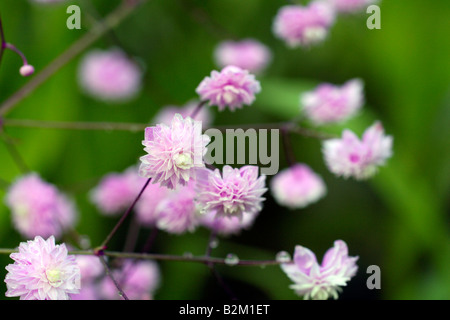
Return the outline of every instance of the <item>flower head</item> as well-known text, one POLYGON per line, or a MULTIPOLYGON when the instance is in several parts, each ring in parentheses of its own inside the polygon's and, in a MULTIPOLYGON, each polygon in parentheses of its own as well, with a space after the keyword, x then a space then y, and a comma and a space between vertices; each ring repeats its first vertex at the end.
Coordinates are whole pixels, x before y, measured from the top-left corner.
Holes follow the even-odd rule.
POLYGON ((292 209, 302 208, 317 201, 325 195, 326 191, 326 187, 321 177, 311 170, 307 165, 298 163, 280 172, 271 179, 271 188, 270 188, 275 199, 280 205, 286 206, 292 209))
POLYGON ((326 38, 329 29, 334 21, 335 17, 334 11, 330 5, 323 1, 313 1, 308 6, 292 5, 283 6, 278 12, 273 23, 273 31, 277 37, 285 41, 290 47, 305 46, 309 46, 321 42, 326 38))
POLYGON ((209 105, 217 105, 221 111, 227 106, 233 111, 238 108, 242 108, 243 105, 251 105, 255 99, 255 94, 260 92, 261 89, 259 81, 256 80, 254 76, 247 71, 235 66, 227 66, 219 72, 213 70, 210 77, 206 77, 199 85, 196 90, 202 100, 209 100, 209 105))
POLYGON ((171 191, 164 199, 160 201, 155 209, 156 223, 158 228, 167 232, 177 234, 181 234, 188 231, 191 232, 195 230, 199 223, 196 206, 194 201, 196 194, 194 188, 194 182, 190 182, 189 184, 171 191))
POLYGON ((258 166, 244 166, 239 169, 235 169, 225 164, 222 175, 218 169, 214 171, 206 169, 199 171, 196 187, 197 191, 197 202, 203 213, 213 212, 219 217, 236 217, 242 220, 244 213, 255 214, 262 210, 262 203, 265 199, 261 196, 268 190, 265 187, 265 175, 258 177, 258 166))
POLYGON ((12 216, 15 228, 24 236, 28 238, 32 238, 38 235, 45 237, 52 235, 59 237, 67 229, 71 227, 75 224, 76 216, 76 212, 74 204, 54 186, 44 181, 35 172, 21 177, 15 181, 8 191, 6 197, 6 203, 12 212, 12 216))
POLYGON ((138 194, 140 190, 146 181, 146 179, 139 176, 137 166, 128 167, 124 172, 116 173, 110 173, 104 176, 99 183, 90 193, 90 199, 96 206, 100 212, 106 215, 114 215, 130 206, 138 194))
POLYGON ((304 112, 309 119, 316 124, 336 123, 346 120, 353 116, 362 106, 364 102, 363 85, 362 81, 358 79, 354 79, 347 82, 341 87, 326 83, 319 85, 315 90, 301 94, 301 102, 304 107, 304 112))
POLYGON ((105 50, 107 51, 95 50, 90 52, 82 59, 79 69, 79 83, 86 93, 95 98, 108 102, 122 102, 129 101, 137 95, 140 89, 142 76, 141 71, 137 65, 132 61, 119 49, 105 50))
POLYGON ((384 130, 381 122, 376 122, 364 132, 362 140, 359 140, 357 136, 350 130, 344 130, 341 139, 331 139, 323 142, 323 151, 326 163, 330 171, 339 176, 347 177, 353 177, 359 180, 370 178, 377 172, 378 166, 384 165, 385 161, 392 155, 392 149, 393 137, 384 135, 384 130))
POLYGON ((9 255, 15 262, 6 266, 7 273, 5 280, 7 287, 6 297, 15 297, 19 296, 21 300, 66 300, 70 299, 69 294, 75 294, 79 292, 80 288, 80 269, 77 264, 75 256, 69 255, 65 244, 55 245, 55 240, 53 235, 46 240, 37 235, 32 241, 22 242, 19 247, 19 252, 9 255))
MULTIPOLYGON (((197 107, 199 103, 198 101, 194 101, 187 103, 184 107, 173 106, 169 105, 164 107, 156 114, 154 118, 153 123, 163 123, 169 125, 173 119, 174 115, 178 113, 185 118, 191 115, 197 107)), ((195 117, 195 120, 202 122, 202 126, 206 127, 212 123, 213 117, 209 108, 202 107, 195 117)))
POLYGON ((157 209, 160 202, 167 198, 171 191, 165 187, 163 187, 158 184, 149 184, 142 195, 140 199, 135 206, 136 217, 138 222, 147 227, 155 226, 158 218, 159 213, 157 209))
POLYGON ((170 126, 163 124, 159 124, 153 127, 147 127, 145 131, 145 138, 142 143, 145 147, 144 149, 148 154, 140 158, 141 162, 139 172, 142 177, 151 178, 153 183, 159 183, 163 186, 173 189, 178 185, 186 185, 193 178, 195 178, 197 169, 204 167, 203 157, 207 151, 206 146, 210 140, 209 136, 202 134, 201 127, 201 122, 193 120, 189 117, 184 119, 180 114, 176 114, 173 118, 170 126))
POLYGON ((23 77, 27 77, 33 74, 35 71, 34 67, 32 65, 26 64, 21 67, 19 71, 20 73, 23 77))
POLYGON ((337 299, 342 286, 346 286, 347 282, 355 275, 358 269, 356 262, 359 257, 349 257, 346 243, 341 240, 336 240, 332 248, 328 249, 323 258, 321 265, 318 264, 315 254, 307 248, 300 246, 296 246, 293 261, 291 262, 282 264, 281 268, 294 283, 290 286, 299 296, 303 296, 304 299, 325 300, 331 297, 337 299))
POLYGON ((230 40, 219 43, 214 52, 214 57, 217 65, 223 68, 229 65, 233 65, 253 73, 260 73, 267 67, 272 57, 272 55, 268 47, 254 39, 245 39, 240 41, 232 41, 230 40))
MULTIPOLYGON (((160 282, 160 273, 158 265, 153 261, 143 261, 125 260, 122 266, 118 269, 113 271, 113 276, 127 296, 131 300, 152 300, 154 292, 158 287, 160 282)), ((101 290, 104 297, 111 300, 120 298, 117 292, 117 289, 110 277, 105 277, 101 284, 101 290)))
POLYGON ((378 2, 378 0, 326 0, 331 3, 337 12, 342 13, 351 13, 363 11, 370 5, 378 2))

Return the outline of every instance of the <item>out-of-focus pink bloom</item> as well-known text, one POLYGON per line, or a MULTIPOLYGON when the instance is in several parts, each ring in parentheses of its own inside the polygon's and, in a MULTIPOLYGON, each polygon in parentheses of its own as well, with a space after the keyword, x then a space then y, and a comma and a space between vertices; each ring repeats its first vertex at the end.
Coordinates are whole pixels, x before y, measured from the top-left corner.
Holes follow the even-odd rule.
POLYGON ((127 57, 125 53, 118 49, 103 50, 93 50, 86 55, 81 62, 79 69, 79 83, 86 93, 95 98, 108 102, 122 102, 129 101, 137 95, 141 87, 141 81, 142 75, 141 71, 137 65, 127 57))
POLYGON ((351 13, 364 11, 368 6, 376 3, 380 0, 327 0, 336 10, 337 12, 342 13, 351 13))
POLYGON ((159 214, 156 209, 161 201, 167 198, 170 193, 170 190, 157 184, 149 184, 145 190, 141 197, 135 206, 136 217, 139 223, 147 227, 155 226, 159 214))
POLYGON ((393 138, 384 134, 383 126, 380 122, 376 122, 365 131, 361 141, 351 130, 344 130, 341 139, 330 139, 323 142, 323 152, 326 163, 330 171, 339 176, 343 176, 344 178, 353 177, 359 180, 370 178, 376 173, 379 166, 383 165, 388 158, 392 156, 392 148, 393 138))
MULTIPOLYGON (((200 102, 194 101, 188 103, 183 107, 173 106, 171 105, 163 107, 154 118, 153 123, 163 123, 169 126, 175 114, 178 113, 185 118, 191 116, 197 107, 200 102)), ((202 107, 196 115, 194 119, 202 122, 202 126, 205 127, 210 126, 213 120, 213 116, 209 108, 202 107)))
POLYGON ((232 41, 230 40, 219 43, 214 52, 215 63, 220 67, 223 68, 229 65, 233 65, 253 73, 261 73, 268 65, 272 58, 271 52, 267 46, 254 39, 246 39, 239 41, 232 41))
POLYGON ((305 114, 312 122, 318 125, 322 124, 339 122, 344 121, 355 115, 360 110, 364 103, 363 81, 357 79, 353 79, 341 86, 337 86, 327 83, 319 85, 315 90, 304 93, 301 96, 301 104, 303 105, 305 114))
POLYGON ((15 262, 6 266, 7 273, 5 280, 7 287, 7 291, 5 295, 8 297, 20 297, 21 300, 70 300, 69 294, 77 294, 80 289, 80 269, 77 264, 74 256, 69 255, 65 244, 55 245, 55 238, 52 236, 45 240, 38 235, 32 240, 20 243, 19 248, 19 252, 9 255, 15 262))
POLYGON ((349 257, 346 243, 341 240, 336 240, 333 247, 326 252, 323 258, 321 265, 319 265, 313 252, 306 248, 298 245, 295 249, 293 262, 281 264, 281 268, 294 283, 290 286, 299 296, 303 296, 304 299, 325 300, 331 297, 337 299, 342 286, 346 286, 347 282, 355 275, 358 269, 356 262, 359 257, 349 257))
POLYGON ((146 128, 145 133, 145 138, 142 143, 145 147, 144 149, 148 154, 140 158, 141 162, 139 174, 146 178, 152 178, 152 183, 159 183, 167 188, 172 189, 179 185, 186 185, 190 180, 195 178, 197 169, 205 167, 203 158, 207 150, 206 146, 210 140, 209 136, 202 134, 202 125, 200 121, 196 121, 188 117, 184 119, 180 114, 176 114, 173 118, 170 126, 163 124, 159 124, 155 126, 146 128))
POLYGON ((243 213, 256 214, 262 210, 262 203, 265 199, 261 196, 268 190, 265 187, 265 175, 258 177, 258 172, 259 168, 256 166, 244 166, 239 169, 235 169, 225 164, 222 175, 218 169, 213 171, 208 169, 204 169, 199 172, 196 186, 197 194, 197 201, 202 213, 214 212, 219 217, 236 217, 243 220, 243 213))
MULTIPOLYGON (((151 300, 155 291, 158 287, 160 283, 160 273, 158 265, 154 261, 142 260, 141 261, 135 260, 125 260, 120 269, 114 270, 112 274, 114 278, 130 300, 151 300)), ((104 297, 111 300, 122 299, 118 294, 118 291, 115 285, 109 277, 105 277, 101 284, 101 292, 104 297)))
POLYGON ((78 294, 70 294, 70 299, 73 300, 102 300, 102 298, 99 293, 98 283, 97 285, 95 282, 89 281, 87 282, 82 284, 80 291, 78 294))
POLYGON ((305 46, 309 46, 323 41, 326 37, 331 26, 335 19, 335 12, 330 4, 323 1, 313 1, 308 6, 294 5, 287 5, 280 8, 274 20, 273 27, 273 31, 276 36, 286 42, 288 46, 292 47, 305 46))
POLYGON ((31 173, 23 176, 16 180, 9 189, 6 196, 6 203, 12 212, 12 219, 15 227, 25 238, 32 238, 38 235, 45 237, 53 236, 60 237, 64 231, 72 227, 75 223, 77 214, 73 202, 71 201, 54 186, 44 181, 35 173, 31 173))
POLYGON ((209 101, 209 105, 214 105, 218 106, 220 111, 224 110, 227 105, 231 111, 244 107, 242 105, 251 105, 255 99, 255 94, 259 93, 261 89, 259 81, 256 80, 254 76, 247 71, 235 66, 227 66, 220 71, 220 72, 213 70, 210 77, 205 77, 203 81, 197 87, 196 91, 200 96, 202 101, 209 101))
POLYGON ((83 284, 88 282, 93 279, 94 279, 105 273, 104 267, 99 258, 95 256, 91 255, 76 255, 76 261, 80 269, 81 275, 81 280, 83 284))
POLYGON ((210 211, 200 217, 200 223, 207 228, 215 232, 219 235, 223 236, 238 235, 243 230, 251 228, 255 220, 259 213, 246 213, 244 212, 241 219, 235 216, 228 217, 218 216, 212 211, 210 211))
POLYGON ((271 188, 270 188, 275 199, 280 205, 288 207, 292 209, 302 208, 321 199, 326 193, 326 187, 321 177, 312 171, 310 167, 304 164, 297 163, 297 164, 283 170, 273 177, 271 181, 271 188))
POLYGON ((155 210, 157 218, 156 224, 158 228, 167 232, 175 234, 181 234, 187 232, 193 232, 200 222, 197 215, 197 209, 194 201, 196 194, 194 188, 195 182, 190 182, 189 184, 171 191, 158 205, 155 210))
POLYGON ((33 66, 28 64, 26 64, 21 67, 19 71, 20 73, 23 77, 27 77, 33 74, 35 70, 33 66))
POLYGON ((128 167, 124 172, 118 173, 110 173, 103 177, 99 183, 90 193, 90 198, 93 204, 94 203, 101 213, 108 215, 115 215, 121 212, 121 210, 128 208, 136 198, 146 181, 146 179, 139 176, 138 169, 136 166, 128 167))

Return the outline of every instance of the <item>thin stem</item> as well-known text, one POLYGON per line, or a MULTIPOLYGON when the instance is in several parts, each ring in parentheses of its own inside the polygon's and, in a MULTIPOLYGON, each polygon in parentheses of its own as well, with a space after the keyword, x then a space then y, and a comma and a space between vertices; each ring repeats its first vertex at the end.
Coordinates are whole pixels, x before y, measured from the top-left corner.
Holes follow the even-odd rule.
POLYGON ((25 55, 18 49, 12 44, 8 43, 4 43, 6 44, 2 45, 4 49, 8 49, 11 50, 20 56, 23 62, 23 65, 28 65, 28 62, 25 55))
POLYGON ((154 227, 151 228, 150 234, 146 241, 142 250, 143 253, 149 253, 154 243, 158 233, 158 228, 154 226, 154 227))
POLYGON ((125 300, 129 300, 127 296, 121 287, 112 274, 110 269, 104 257, 105 256, 98 256, 100 260, 104 267, 107 274, 113 282, 116 287, 118 291, 120 296, 125 300))
POLYGON ((2 59, 6 43, 6 41, 4 35, 4 31, 3 29, 1 15, 0 18, 0 38, 1 42, 0 49, 0 65, 2 60, 2 59))
POLYGON ((283 148, 285 153, 285 157, 287 162, 289 166, 293 166, 296 162, 295 156, 294 153, 290 139, 290 132, 288 127, 284 127, 281 129, 283 144, 283 148))
POLYGON ((105 239, 98 249, 98 250, 102 251, 104 250, 111 239, 123 223, 128 216, 132 211, 151 180, 151 178, 148 178, 138 195, 130 206, 122 216, 121 218, 112 230, 105 239))
POLYGON ((127 233, 127 237, 124 246, 124 251, 134 251, 139 234, 140 229, 140 225, 138 221, 137 221, 135 217, 134 216, 130 223, 129 228, 127 233))
POLYGON ((208 102, 204 100, 204 101, 199 102, 195 109, 193 111, 190 116, 192 119, 196 119, 195 118, 198 114, 202 108, 202 107, 208 102))
POLYGON ((8 152, 16 165, 20 172, 24 174, 29 172, 30 171, 28 167, 20 154, 15 146, 13 141, 7 136, 5 132, 0 132, 0 136, 3 141, 8 152))
POLYGON ((68 49, 55 59, 46 67, 9 98, 0 105, 0 116, 3 116, 9 112, 22 100, 30 94, 53 75, 61 68, 100 38, 111 29, 115 27, 133 12, 137 8, 138 4, 145 2, 147 0, 142 0, 138 2, 125 2, 120 5, 101 22, 97 23, 94 27, 78 40, 69 47, 68 49))

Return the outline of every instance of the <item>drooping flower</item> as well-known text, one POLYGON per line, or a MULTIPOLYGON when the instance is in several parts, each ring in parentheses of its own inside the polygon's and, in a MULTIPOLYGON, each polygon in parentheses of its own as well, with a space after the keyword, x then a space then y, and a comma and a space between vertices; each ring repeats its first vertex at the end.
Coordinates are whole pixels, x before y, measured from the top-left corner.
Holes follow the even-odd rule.
POLYGON ((131 60, 127 57, 125 53, 118 49, 103 50, 94 50, 88 53, 83 59, 79 67, 79 83, 85 92, 94 98, 108 102, 125 102, 134 98, 140 92, 142 73, 139 67, 131 60))
MULTIPOLYGON (((160 283, 160 273, 158 265, 154 261, 142 260, 141 261, 128 259, 124 261, 123 265, 118 269, 114 270, 112 274, 115 279, 130 300, 151 300, 160 283)), ((112 300, 121 299, 115 286, 110 277, 105 277, 101 284, 101 291, 104 298, 112 300)))
POLYGON ((7 205, 12 211, 12 219, 15 227, 25 238, 32 238, 38 235, 45 237, 53 235, 57 238, 61 236, 64 231, 72 227, 75 223, 77 213, 73 202, 70 200, 53 185, 44 181, 35 173, 30 173, 17 179, 8 190, 5 201, 7 205))
POLYGON ((312 171, 310 167, 304 164, 297 163, 283 170, 273 177, 271 181, 271 188, 272 194, 277 202, 281 205, 294 209, 302 208, 321 199, 326 193, 326 187, 321 177, 313 171, 312 171))
POLYGON ((196 199, 202 213, 214 212, 219 217, 236 217, 242 220, 244 213, 252 214, 256 214, 262 210, 262 203, 265 199, 261 196, 268 190, 265 187, 265 175, 258 177, 258 166, 244 166, 239 169, 234 169, 227 165, 224 165, 222 175, 218 169, 213 171, 208 169, 201 170, 198 175, 197 185, 196 183, 197 197, 196 199))
POLYGON ((115 215, 119 213, 130 206, 147 180, 138 174, 138 167, 132 165, 123 172, 115 173, 110 173, 104 176, 99 183, 90 193, 90 199, 92 203, 96 205, 100 212, 106 215, 115 215))
POLYGON ((172 190, 164 199, 160 201, 155 209, 156 223, 158 228, 167 232, 175 234, 181 234, 189 231, 190 232, 194 231, 199 224, 199 220, 197 214, 197 209, 194 201, 196 194, 194 188, 194 182, 191 181, 189 184, 183 187, 178 187, 176 190, 172 190))
POLYGON ((202 134, 202 125, 200 121, 196 121, 188 117, 184 119, 180 114, 176 114, 173 118, 170 126, 163 124, 159 124, 155 126, 146 128, 145 133, 145 138, 142 143, 145 147, 144 149, 148 154, 140 158, 141 162, 139 174, 146 178, 152 178, 152 183, 158 183, 170 189, 174 189, 178 185, 186 185, 190 180, 195 178, 197 169, 205 167, 203 156, 207 153, 206 145, 210 142, 210 137, 202 134))
POLYGON ((5 295, 8 297, 20 297, 21 300, 70 300, 69 294, 77 294, 80 289, 80 269, 73 255, 69 255, 65 244, 55 245, 55 238, 52 236, 45 240, 39 236, 26 242, 22 242, 19 246, 19 252, 9 255, 15 262, 6 266, 7 273, 5 280, 7 287, 7 291, 5 295))
POLYGON ((351 130, 344 130, 341 139, 330 139, 324 141, 322 150, 324 155, 326 165, 328 166, 329 170, 338 176, 343 176, 344 178, 353 177, 359 180, 367 179, 373 176, 377 171, 379 166, 384 165, 387 159, 392 156, 392 146, 393 140, 392 136, 386 136, 381 122, 376 122, 365 131, 361 141, 351 130))
POLYGON ((318 125, 322 124, 333 123, 344 121, 355 115, 360 110, 364 103, 363 82, 358 79, 352 79, 341 86, 337 86, 328 83, 324 83, 318 86, 312 91, 305 92, 301 96, 301 104, 303 105, 305 114, 312 122, 318 125))
POLYGON ((230 40, 219 43, 214 52, 214 58, 216 63, 219 67, 223 68, 229 65, 233 65, 256 74, 262 72, 267 67, 271 60, 272 56, 270 49, 268 47, 257 40, 253 39, 244 39, 240 41, 232 41, 230 40))
POLYGON ((200 217, 200 224, 222 236, 226 236, 237 235, 241 233, 241 231, 251 228, 255 220, 259 213, 248 213, 244 212, 241 219, 235 216, 227 217, 221 216, 217 216, 214 211, 210 211, 200 217))
POLYGON ((224 110, 227 105, 231 111, 244 107, 242 105, 251 105, 255 99, 255 94, 259 93, 261 89, 259 81, 256 80, 254 76, 247 71, 233 65, 223 68, 220 72, 216 71, 212 71, 210 77, 205 77, 196 89, 196 91, 200 96, 202 101, 209 101, 209 105, 214 105, 218 106, 220 111, 224 110))
POLYGON ((294 258, 292 262, 281 264, 281 268, 294 283, 290 286, 299 296, 303 296, 306 300, 310 299, 317 300, 326 300, 331 297, 337 299, 342 286, 345 286, 357 272, 358 268, 356 264, 358 257, 352 257, 348 255, 348 249, 346 243, 341 240, 336 240, 333 247, 327 250, 320 265, 317 261, 314 253, 306 248, 298 245, 295 249, 294 258))
POLYGON ((276 36, 286 42, 288 46, 292 47, 305 46, 310 46, 323 41, 327 36, 329 30, 335 19, 335 13, 331 5, 323 1, 312 1, 308 6, 294 5, 287 5, 280 8, 274 20, 273 27, 273 31, 276 36))
POLYGON ((28 64, 26 64, 21 67, 19 71, 20 73, 23 77, 27 77, 33 74, 34 74, 35 70, 33 66, 28 64))
POLYGON ((380 0, 326 0, 329 2, 333 5, 336 11, 340 13, 352 13, 364 11, 368 6, 376 3, 380 0))
MULTIPOLYGON (((192 115, 192 114, 197 107, 199 103, 198 101, 193 101, 186 104, 185 106, 181 107, 169 105, 164 107, 156 114, 154 118, 153 123, 163 123, 169 125, 173 119, 174 115, 178 113, 185 118, 192 115)), ((204 108, 203 106, 193 119, 197 120, 202 122, 202 126, 205 127, 210 126, 213 120, 213 116, 209 108, 204 108)))

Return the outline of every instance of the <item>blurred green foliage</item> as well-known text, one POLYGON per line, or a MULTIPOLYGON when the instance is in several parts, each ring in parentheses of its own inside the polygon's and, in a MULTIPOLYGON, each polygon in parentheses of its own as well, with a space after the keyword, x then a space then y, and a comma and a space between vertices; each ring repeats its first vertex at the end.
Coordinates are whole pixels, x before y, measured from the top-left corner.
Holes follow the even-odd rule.
MULTIPOLYGON (((450 178, 450 2, 446 0, 421 1, 383 0, 381 4, 381 30, 367 30, 366 25, 367 14, 340 17, 327 40, 321 45, 305 50, 288 48, 271 33, 271 25, 278 8, 287 2, 280 0, 150 0, 113 31, 126 51, 139 58, 146 71, 144 88, 139 98, 127 104, 113 105, 98 102, 82 94, 77 84, 78 57, 19 103, 7 118, 76 121, 147 122, 166 104, 182 104, 195 97, 195 87, 215 67, 211 52, 218 42, 232 36, 239 38, 255 37, 273 49, 274 59, 268 70, 261 77, 262 90, 253 106, 232 113, 227 111, 220 114, 213 108, 217 125, 285 121, 299 114, 299 93, 322 81, 338 84, 356 76, 364 80, 367 104, 361 115, 343 125, 360 133, 376 119, 381 120, 387 133, 394 136, 394 155, 375 177, 366 183, 335 178, 324 166, 319 141, 298 136, 292 136, 297 159, 308 164, 325 178, 328 188, 328 197, 304 210, 289 211, 276 205, 268 192, 265 208, 253 228, 240 236, 222 240, 212 255, 221 257, 232 251, 244 259, 273 259, 279 250, 293 251, 296 243, 308 247, 320 257, 336 238, 346 240, 351 255, 359 255, 359 273, 344 290, 341 299, 450 299, 450 244, 449 240, 450 178), (382 273, 382 289, 371 291, 366 288, 367 267, 374 264, 380 266, 382 273)), ((87 193, 105 173, 122 170, 135 163, 143 153, 141 143, 142 133, 106 131, 77 131, 24 128, 6 128, 28 166, 72 195, 76 199, 80 214, 77 231, 90 237, 93 246, 99 245, 117 220, 101 216, 88 201, 87 193)), ((117 6, 118 0, 69 1, 61 5, 45 6, 22 0, 1 0, 0 9, 6 39, 21 49, 38 72, 87 31, 92 7, 102 17, 117 6), (66 29, 67 4, 80 4, 83 15, 83 28, 79 31, 66 29)), ((224 294, 205 266, 178 262, 161 263, 163 279, 155 299, 182 299, 223 298, 224 294)), ((239 298, 296 299, 286 276, 276 267, 218 267, 239 298)), ((160 232, 154 247, 155 252, 203 255, 208 238, 208 231, 201 229, 192 234, 173 236, 160 232)), ((0 71, 0 103, 30 80, 19 76, 20 59, 11 52, 5 52, 0 71)), ((0 247, 13 248, 23 239, 13 229, 9 212, 3 203, 0 207, 0 247)), ((0 145, 0 179, 12 182, 20 173, 4 146, 0 145)), ((105 48, 118 45, 108 34, 96 43, 94 47, 105 48)), ((111 242, 111 249, 121 250, 127 226, 111 242)), ((4 254, 0 259, 0 279, 6 274, 4 267, 12 261, 4 254)), ((149 230, 140 232, 140 241, 145 240, 149 230)), ((328 127, 331 132, 339 132, 343 127, 328 127)), ((3 283, 0 290, 2 299, 5 288, 3 283)), ((4 198, 5 190, 1 189, 0 197, 4 198)))

